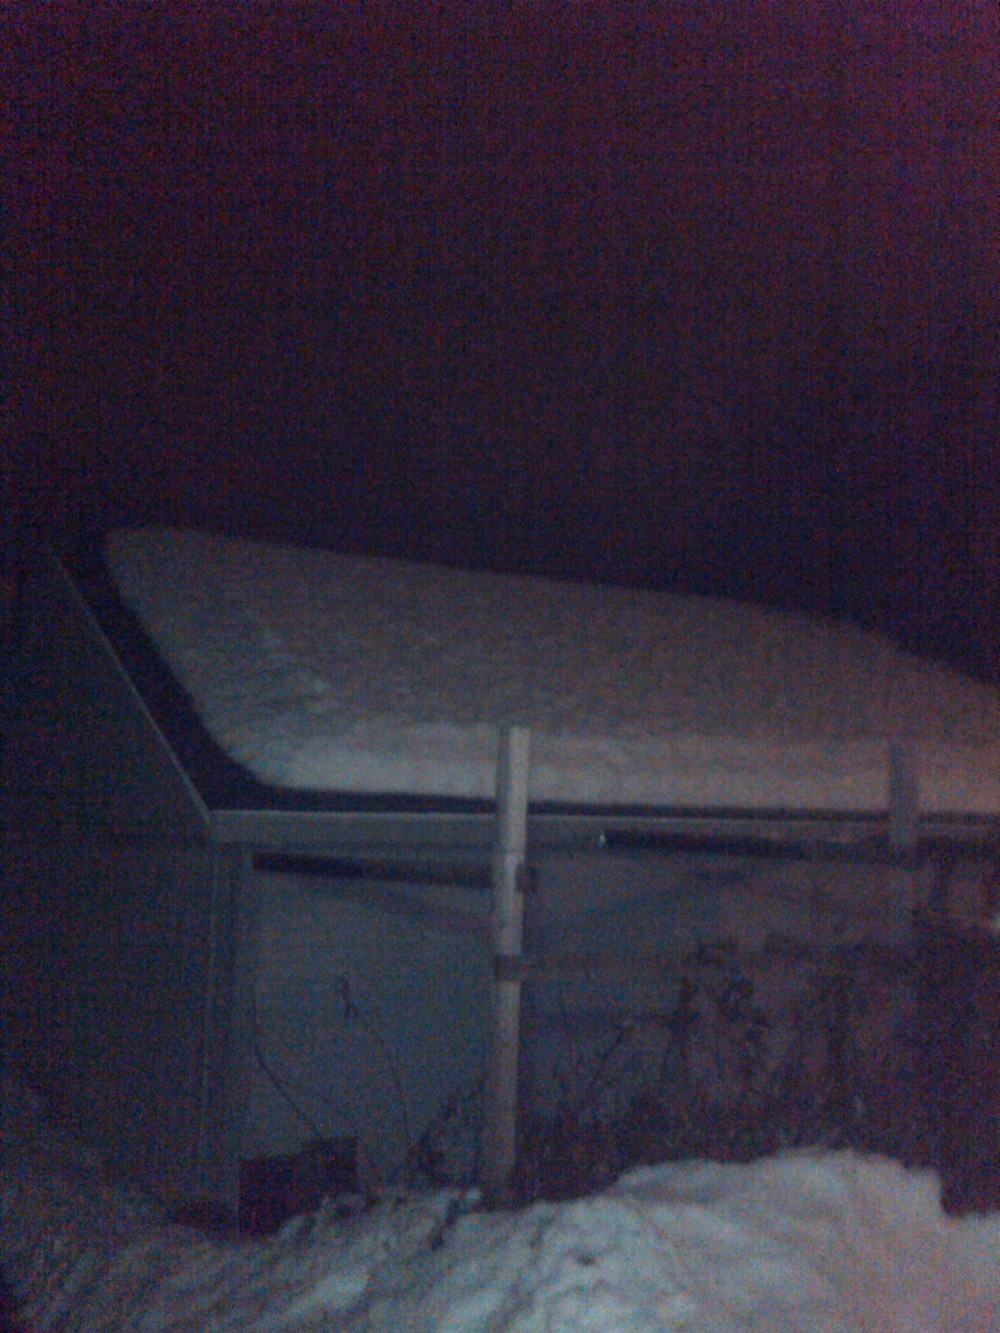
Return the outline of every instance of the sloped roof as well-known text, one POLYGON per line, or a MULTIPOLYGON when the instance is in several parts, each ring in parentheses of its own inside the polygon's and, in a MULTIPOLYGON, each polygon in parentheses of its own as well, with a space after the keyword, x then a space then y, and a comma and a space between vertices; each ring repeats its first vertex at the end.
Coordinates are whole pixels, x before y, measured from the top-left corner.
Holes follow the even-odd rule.
POLYGON ((917 776, 923 811, 986 814, 1000 812, 1000 692, 941 666, 905 655, 887 639, 851 626, 720 600, 480 573, 244 541, 191 531, 142 529, 112 534, 106 556, 116 586, 190 696, 207 729, 225 751, 267 785, 299 790, 489 799, 493 795, 499 733, 515 722, 532 729, 531 799, 580 805, 883 812, 889 805, 890 752, 902 745, 917 776))

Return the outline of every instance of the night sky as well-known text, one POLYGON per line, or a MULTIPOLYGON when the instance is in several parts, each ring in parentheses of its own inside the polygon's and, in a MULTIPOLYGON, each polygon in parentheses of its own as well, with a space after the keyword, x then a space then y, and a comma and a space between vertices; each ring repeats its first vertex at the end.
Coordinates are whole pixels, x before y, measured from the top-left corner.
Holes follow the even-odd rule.
POLYGON ((997 0, 808 0, 457 4, 5 5, 0 21, 4 153, 3 404, 3 560, 7 579, 38 532, 69 541, 123 523, 168 522, 362 552, 748 598, 853 619, 1000 682, 1000 463, 997 427, 997 0))

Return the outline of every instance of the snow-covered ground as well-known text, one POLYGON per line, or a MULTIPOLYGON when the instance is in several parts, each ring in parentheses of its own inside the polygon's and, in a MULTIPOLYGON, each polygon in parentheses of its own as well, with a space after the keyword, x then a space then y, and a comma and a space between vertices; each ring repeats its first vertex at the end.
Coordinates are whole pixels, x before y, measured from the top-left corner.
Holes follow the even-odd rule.
POLYGON ((103 1181, 97 1159, 47 1125, 33 1096, 9 1084, 3 1086, 0 1182, 0 1262, 21 1299, 28 1327, 77 1333, 244 1330, 249 1333, 477 1331, 642 1333, 669 1330, 823 1333, 871 1331, 984 1333, 1000 1329, 1000 1214, 951 1220, 941 1213, 935 1175, 905 1170, 891 1160, 852 1153, 800 1152, 740 1165, 692 1162, 637 1169, 594 1197, 563 1204, 538 1203, 514 1213, 477 1209, 475 1195, 455 1190, 388 1198, 363 1207, 360 1201, 331 1201, 264 1241, 223 1240, 165 1222, 153 1203, 103 1181))
POLYGON ((921 810, 989 814, 1000 808, 1000 693, 939 666, 907 656, 886 639, 854 627, 721 600, 494 575, 255 543, 195 532, 149 529, 114 534, 108 544, 108 563, 121 594, 146 627, 220 746, 265 782, 297 789, 493 798, 499 734, 515 723, 532 731, 530 799, 623 805, 885 811, 889 802, 890 747, 905 743, 919 776, 921 810))

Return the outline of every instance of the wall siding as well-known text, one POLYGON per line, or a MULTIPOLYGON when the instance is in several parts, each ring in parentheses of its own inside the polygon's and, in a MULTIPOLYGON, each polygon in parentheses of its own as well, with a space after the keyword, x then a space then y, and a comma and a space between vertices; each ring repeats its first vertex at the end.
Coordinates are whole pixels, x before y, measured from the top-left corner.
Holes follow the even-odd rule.
POLYGON ((200 803, 80 600, 55 566, 41 561, 33 573, 21 638, 16 649, 15 694, 0 755, 0 981, 4 1069, 44 1094, 56 1116, 103 1151, 112 1172, 129 1174, 162 1193, 234 1195, 236 1165, 229 1134, 233 1072, 229 1068, 234 972, 238 947, 239 857, 209 844, 200 803))

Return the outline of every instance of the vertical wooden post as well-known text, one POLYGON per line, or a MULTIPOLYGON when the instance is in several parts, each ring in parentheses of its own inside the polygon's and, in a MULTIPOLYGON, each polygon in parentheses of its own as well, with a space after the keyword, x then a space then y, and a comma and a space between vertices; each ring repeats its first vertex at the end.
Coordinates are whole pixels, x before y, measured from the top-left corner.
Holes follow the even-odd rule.
POLYGON ((511 727, 502 739, 497 772, 497 828, 493 870, 493 905, 491 921, 491 940, 494 975, 490 1041, 484 1098, 481 1182, 487 1198, 500 1203, 507 1193, 516 1154, 517 1084, 519 1051, 523 917, 523 872, 526 848, 530 732, 526 728, 511 727))
POLYGON ((900 923, 904 937, 911 936, 914 910, 917 906, 917 875, 915 857, 918 848, 920 815, 919 800, 919 781, 915 758, 912 748, 904 742, 896 742, 889 749, 889 843, 892 851, 909 859, 911 863, 894 866, 888 875, 888 886, 893 897, 895 906, 902 919, 900 923))

